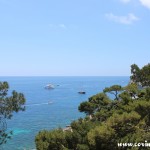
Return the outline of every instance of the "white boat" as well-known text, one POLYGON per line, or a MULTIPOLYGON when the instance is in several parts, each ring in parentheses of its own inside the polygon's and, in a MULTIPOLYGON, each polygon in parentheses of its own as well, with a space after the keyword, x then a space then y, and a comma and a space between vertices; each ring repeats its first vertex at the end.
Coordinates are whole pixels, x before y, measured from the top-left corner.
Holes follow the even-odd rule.
POLYGON ((54 85, 50 84, 47 84, 45 87, 45 89, 54 89, 54 85))

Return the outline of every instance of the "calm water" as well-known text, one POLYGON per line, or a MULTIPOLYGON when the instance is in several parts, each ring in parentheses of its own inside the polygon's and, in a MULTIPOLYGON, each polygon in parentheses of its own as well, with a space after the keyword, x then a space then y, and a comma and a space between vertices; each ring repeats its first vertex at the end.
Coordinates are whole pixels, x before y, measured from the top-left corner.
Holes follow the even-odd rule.
POLYGON ((87 100, 91 96, 97 93, 102 91, 104 87, 110 86, 114 84, 126 85, 129 81, 129 77, 0 77, 0 81, 8 81, 10 86, 10 90, 14 89, 18 92, 24 93, 26 100, 26 111, 15 114, 11 120, 7 121, 8 126, 8 130, 13 130, 13 135, 12 139, 8 141, 6 145, 2 145, 4 150, 30 150, 35 148, 34 139, 39 130, 46 129, 50 130, 59 127, 64 127, 72 122, 72 121, 85 115, 79 112, 78 111, 78 107, 81 102, 87 100), (49 83, 55 84, 55 89, 49 90, 44 89, 44 86, 49 83), (87 91, 84 96, 77 93, 82 90, 87 91), (53 103, 48 104, 49 100, 53 103))

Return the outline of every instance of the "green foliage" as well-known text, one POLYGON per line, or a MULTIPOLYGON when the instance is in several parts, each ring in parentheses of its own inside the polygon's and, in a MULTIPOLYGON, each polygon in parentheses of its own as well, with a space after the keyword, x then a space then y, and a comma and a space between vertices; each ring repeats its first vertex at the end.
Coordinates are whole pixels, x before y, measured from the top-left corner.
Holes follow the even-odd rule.
POLYGON ((96 112, 101 110, 99 109, 105 108, 111 103, 111 99, 110 101, 109 99, 105 93, 99 93, 89 98, 88 101, 82 102, 79 106, 78 108, 80 112, 83 112, 87 115, 92 115, 96 112))
POLYGON ((72 149, 71 150, 76 148, 77 146, 77 142, 78 144, 80 140, 81 142, 80 138, 81 140, 81 136, 76 132, 74 132, 66 131, 65 136, 66 141, 68 146, 68 149, 72 149))
POLYGON ((141 78, 140 72, 140 68, 135 64, 132 64, 131 67, 131 72, 132 76, 130 77, 133 82, 136 83, 140 82, 141 78))
POLYGON ((95 104, 96 111, 98 111, 103 108, 107 107, 110 102, 111 102, 105 93, 99 93, 89 98, 89 102, 93 104, 94 106, 95 104))
POLYGON ((77 150, 89 150, 89 149, 88 145, 84 144, 78 144, 77 146, 77 150))
POLYGON ((83 112, 87 114, 88 115, 92 115, 94 112, 96 108, 95 104, 88 102, 82 102, 78 108, 80 112, 83 112))
MULTIPOLYGON (((134 150, 138 149, 142 150, 145 148, 139 147, 141 148, 129 147, 119 148, 117 143, 135 143, 139 142, 142 143, 146 140, 150 140, 150 90, 149 83, 150 79, 149 77, 150 73, 149 70, 150 64, 149 64, 141 69, 135 64, 131 66, 132 77, 131 75, 132 82, 123 88, 119 85, 115 85, 105 88, 102 93, 99 93, 91 97, 86 101, 81 103, 78 108, 80 112, 84 112, 86 115, 86 117, 82 119, 81 118, 71 123, 72 132, 68 131, 60 131, 56 133, 60 136, 55 136, 57 134, 53 131, 43 131, 45 132, 42 137, 40 132, 37 136, 36 143, 37 149, 42 149, 44 145, 48 146, 52 146, 59 150, 63 148, 70 150, 112 150, 110 149, 118 150, 122 149, 129 150, 129 149, 134 150), (113 94, 116 99, 112 100, 108 97, 107 93, 113 94), (145 88, 138 88, 140 84, 145 88), (63 138, 61 141, 59 137, 63 138), (48 133, 51 136, 47 136, 48 133)), ((45 150, 49 149, 49 147, 45 147, 45 150)))
POLYGON ((150 88, 146 88, 145 92, 146 90, 145 95, 145 99, 150 100, 150 88))
POLYGON ((132 64, 134 65, 131 65, 131 72, 132 76, 130 77, 132 81, 141 85, 144 87, 145 86, 150 86, 150 64, 145 65, 145 66, 140 69, 136 64, 132 64))
POLYGON ((114 114, 109 118, 107 119, 106 124, 115 130, 116 134, 119 137, 117 138, 121 137, 120 138, 124 136, 130 132, 134 132, 136 130, 136 126, 139 122, 140 118, 140 115, 138 113, 134 112, 127 113, 125 112, 122 114, 114 114))
POLYGON ((136 99, 137 96, 139 91, 137 84, 133 83, 129 84, 128 85, 124 87, 125 92, 129 94, 130 97, 136 99))
POLYGON ((58 130, 54 130, 50 132, 48 132, 44 130, 40 132, 39 133, 36 137, 35 140, 37 150, 65 150, 65 147, 67 143, 66 144, 65 133, 60 129, 58 130))
POLYGON ((0 145, 4 143, 6 143, 7 139, 10 139, 12 134, 12 132, 8 133, 6 132, 7 126, 6 119, 11 119, 13 115, 14 112, 24 111, 25 109, 24 105, 25 101, 25 98, 23 94, 21 93, 17 93, 16 91, 12 91, 11 95, 9 97, 8 94, 9 86, 7 82, 0 82, 0 145))
POLYGON ((112 147, 113 141, 114 135, 115 137, 115 133, 114 129, 113 129, 110 127, 104 124, 103 125, 95 127, 94 129, 91 129, 87 136, 88 138, 88 142, 90 146, 91 149, 94 150, 108 149, 108 150, 112 147), (106 146, 107 144, 107 148, 106 146))
POLYGON ((80 137, 78 141, 80 141, 80 143, 85 143, 87 139, 85 138, 87 134, 90 130, 91 129, 95 127, 97 125, 91 121, 87 121, 83 119, 79 119, 78 121, 75 121, 71 123, 71 126, 73 130, 73 132, 76 132, 79 136, 77 137, 80 137))
POLYGON ((104 93, 108 93, 107 92, 114 95, 115 96, 115 100, 119 100, 118 96, 119 92, 123 90, 121 86, 119 85, 114 85, 110 87, 106 87, 103 91, 104 93))

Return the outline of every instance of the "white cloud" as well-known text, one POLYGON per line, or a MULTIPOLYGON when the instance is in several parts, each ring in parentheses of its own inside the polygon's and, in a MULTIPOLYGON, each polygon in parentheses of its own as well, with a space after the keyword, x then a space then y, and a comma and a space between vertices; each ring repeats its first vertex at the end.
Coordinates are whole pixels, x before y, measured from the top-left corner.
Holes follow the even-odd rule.
POLYGON ((62 24, 57 25, 61 28, 66 29, 66 26, 63 24, 62 24))
POLYGON ((56 29, 60 28, 63 29, 67 29, 66 25, 64 24, 49 24, 49 27, 52 28, 56 29))
POLYGON ((139 20, 139 18, 134 15, 135 14, 130 13, 126 16, 118 16, 111 13, 107 13, 109 14, 105 14, 106 18, 108 18, 108 19, 118 23, 127 24, 131 24, 135 21, 139 20))
POLYGON ((150 0, 139 0, 143 6, 144 6, 150 9, 150 0))
MULTIPOLYGON (((139 0, 140 3, 144 6, 150 9, 150 0, 139 0)), ((136 0, 118 0, 121 1, 123 3, 128 3, 132 1, 135 2, 139 2, 136 0)))
POLYGON ((128 3, 132 0, 119 0, 124 3, 128 3))

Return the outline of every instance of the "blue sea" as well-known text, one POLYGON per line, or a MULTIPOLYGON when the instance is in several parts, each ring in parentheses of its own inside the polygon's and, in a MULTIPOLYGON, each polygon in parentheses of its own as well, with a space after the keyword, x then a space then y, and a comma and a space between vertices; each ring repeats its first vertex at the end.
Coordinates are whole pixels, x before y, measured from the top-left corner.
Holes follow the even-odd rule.
POLYGON ((12 119, 7 121, 7 131, 13 130, 13 134, 12 139, 8 141, 5 145, 1 146, 0 149, 7 150, 28 150, 35 149, 35 145, 34 141, 35 137, 39 131, 44 129, 49 130, 54 129, 60 127, 64 128, 65 126, 70 124, 72 121, 84 116, 84 114, 78 111, 78 107, 81 102, 88 100, 89 97, 102 91, 106 87, 108 87, 112 85, 117 84, 124 86, 129 83, 129 77, 124 77, 0 77, 0 81, 7 81, 10 87, 10 91, 15 90, 24 94, 26 98, 26 109, 24 112, 14 113, 12 119), (54 89, 48 90, 44 88, 48 83, 52 83, 55 87, 54 89), (86 91, 86 94, 78 94, 78 92, 83 90, 86 91))

